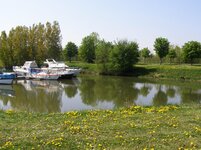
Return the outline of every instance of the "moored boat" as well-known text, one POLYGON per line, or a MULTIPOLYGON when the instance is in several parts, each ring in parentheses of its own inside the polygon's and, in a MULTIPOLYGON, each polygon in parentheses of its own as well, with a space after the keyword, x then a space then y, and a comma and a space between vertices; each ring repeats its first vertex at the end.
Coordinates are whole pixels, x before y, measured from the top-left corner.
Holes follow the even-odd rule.
POLYGON ((27 79, 31 78, 32 74, 31 76, 31 69, 39 69, 37 63, 34 61, 26 61, 23 66, 13 66, 13 70, 17 75, 17 77, 20 77, 29 78, 27 79))
POLYGON ((48 80, 57 80, 60 76, 60 74, 51 72, 52 71, 47 70, 45 71, 41 69, 31 69, 31 78, 35 79, 48 80))
POLYGON ((64 62, 58 62, 53 59, 46 59, 46 61, 44 61, 44 64, 46 68, 51 69, 56 69, 63 70, 64 73, 65 71, 66 75, 63 75, 59 78, 66 78, 66 77, 68 78, 69 76, 67 74, 73 74, 73 76, 77 76, 81 71, 81 69, 79 68, 71 67, 67 66, 64 62))
POLYGON ((59 78, 73 78, 71 77, 75 74, 71 71, 60 68, 51 68, 45 67, 39 68, 35 61, 26 61, 24 65, 22 66, 13 66, 13 70, 17 75, 19 77, 23 77, 27 79, 35 79, 52 80, 57 80, 59 78))
POLYGON ((13 73, 0 73, 0 84, 12 84, 14 78, 16 78, 16 75, 13 73))

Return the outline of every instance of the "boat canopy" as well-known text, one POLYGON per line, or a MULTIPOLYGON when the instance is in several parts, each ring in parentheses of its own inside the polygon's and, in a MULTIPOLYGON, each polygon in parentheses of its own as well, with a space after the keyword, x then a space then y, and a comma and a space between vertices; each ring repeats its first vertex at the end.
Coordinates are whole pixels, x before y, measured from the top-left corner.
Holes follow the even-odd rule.
POLYGON ((24 65, 23 66, 23 67, 28 68, 38 68, 38 66, 36 62, 34 61, 26 61, 24 65))

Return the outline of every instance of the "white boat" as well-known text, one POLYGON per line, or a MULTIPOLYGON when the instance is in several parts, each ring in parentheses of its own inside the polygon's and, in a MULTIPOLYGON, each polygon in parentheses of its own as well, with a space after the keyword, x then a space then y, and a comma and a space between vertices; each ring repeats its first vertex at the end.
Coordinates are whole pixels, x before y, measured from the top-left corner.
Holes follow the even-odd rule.
POLYGON ((61 76, 59 72, 54 72, 48 69, 44 70, 45 69, 38 68, 38 66, 35 61, 26 61, 24 65, 22 66, 13 66, 13 71, 18 75, 16 76, 20 76, 28 79, 38 79, 51 80, 55 80, 59 78, 61 76))
POLYGON ((31 76, 31 69, 39 69, 37 63, 34 61, 26 61, 23 66, 13 66, 13 70, 17 75, 18 77, 31 78, 32 74, 31 76))
POLYGON ((14 73, 0 73, 0 84, 12 84, 13 80, 16 76, 14 73))
POLYGON ((42 67, 41 70, 45 71, 43 72, 48 72, 52 74, 58 74, 59 75, 59 79, 63 79, 72 78, 74 75, 74 73, 70 71, 64 69, 56 68, 48 68, 42 67))
MULTIPOLYGON (((58 69, 63 70, 64 74, 67 73, 72 73, 74 77, 75 76, 78 75, 81 71, 81 69, 79 68, 71 67, 67 66, 64 62, 58 62, 53 59, 46 59, 46 61, 44 63, 45 67, 49 69, 58 69)), ((62 75, 61 78, 64 77, 64 78, 66 77, 62 75)))
POLYGON ((48 70, 45 71, 41 69, 31 69, 31 78, 45 80, 57 80, 60 76, 60 74, 51 72, 51 69, 50 71, 48 70))

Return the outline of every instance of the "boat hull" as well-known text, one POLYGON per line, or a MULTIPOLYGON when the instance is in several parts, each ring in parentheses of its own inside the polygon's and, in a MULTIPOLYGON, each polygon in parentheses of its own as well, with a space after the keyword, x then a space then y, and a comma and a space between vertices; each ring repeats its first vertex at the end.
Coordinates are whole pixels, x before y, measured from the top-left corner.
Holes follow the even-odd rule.
POLYGON ((74 74, 62 74, 64 75, 60 75, 59 79, 69 79, 73 78, 74 74))
POLYGON ((14 79, 0 79, 0 84, 8 85, 12 84, 13 80, 14 79))
POLYGON ((46 74, 34 74, 36 75, 32 75, 33 80, 34 79, 47 80, 57 80, 59 77, 59 75, 53 75, 55 74, 52 75, 48 74, 50 75, 46 74))

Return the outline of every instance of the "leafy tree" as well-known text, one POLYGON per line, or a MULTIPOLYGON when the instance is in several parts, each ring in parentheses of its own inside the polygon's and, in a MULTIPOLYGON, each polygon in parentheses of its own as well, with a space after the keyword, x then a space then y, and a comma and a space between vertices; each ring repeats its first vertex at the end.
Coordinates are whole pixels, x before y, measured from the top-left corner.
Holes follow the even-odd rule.
POLYGON ((5 67, 9 67, 9 62, 10 64, 9 60, 8 55, 9 57, 9 53, 8 40, 7 35, 5 31, 4 30, 1 34, 0 41, 0 57, 2 62, 5 67))
POLYGON ((97 45, 99 41, 99 36, 98 34, 93 32, 94 33, 92 33, 88 36, 84 37, 82 40, 81 46, 79 48, 79 55, 81 59, 85 62, 92 63, 94 63, 95 59, 95 50, 97 45))
POLYGON ((169 53, 168 51, 168 56, 170 59, 170 65, 172 61, 172 59, 176 58, 177 54, 176 56, 176 52, 174 48, 170 48, 169 53))
POLYGON ((78 47, 72 42, 68 42, 64 50, 64 52, 65 58, 67 58, 71 63, 72 56, 73 58, 76 54, 77 56, 78 51, 78 47))
POLYGON ((9 34, 9 39, 12 40, 12 46, 13 52, 14 64, 17 65, 22 65, 25 61, 31 59, 29 58, 28 43, 27 41, 28 37, 28 28, 24 26, 17 26, 16 28, 11 31, 13 32, 9 34))
POLYGON ((182 59, 182 48, 177 45, 173 47, 175 48, 174 49, 176 53, 176 57, 179 64, 181 63, 182 59))
POLYGON ((183 53, 184 59, 186 62, 190 62, 192 66, 193 63, 193 60, 196 58, 200 58, 201 56, 201 43, 200 43, 196 41, 192 41, 185 43, 182 49, 183 49, 183 53))
POLYGON ((160 59, 160 65, 162 63, 162 59, 168 54, 169 48, 169 41, 165 38, 159 37, 161 38, 157 38, 155 41, 154 45, 154 49, 159 57, 160 59))
POLYGON ((31 27, 29 27, 28 32, 29 33, 28 36, 27 43, 28 41, 28 46, 29 56, 31 60, 36 60, 36 48, 37 50, 36 41, 36 25, 35 24, 31 27))
POLYGON ((61 36, 61 32, 59 24, 57 21, 54 21, 52 26, 51 23, 47 22, 46 25, 46 35, 45 37, 46 41, 46 45, 49 59, 50 58, 59 59, 61 55, 62 51, 61 38, 62 38, 61 36))
POLYGON ((148 48, 144 48, 140 51, 141 57, 145 58, 144 59, 144 63, 145 61, 145 59, 149 57, 150 57, 150 53, 151 53, 149 49, 148 48))
POLYGON ((108 42, 106 42, 103 40, 99 42, 95 51, 96 58, 96 62, 99 66, 99 68, 102 74, 103 73, 107 73, 109 68, 108 69, 109 57, 110 53, 113 46, 112 43, 108 42))
POLYGON ((138 44, 135 42, 129 42, 125 40, 121 40, 123 41, 119 41, 115 44, 113 49, 112 50, 110 59, 111 63, 111 69, 113 69, 115 71, 123 73, 131 71, 133 68, 133 66, 136 62, 137 64, 139 54, 138 51, 138 44))
POLYGON ((32 40, 36 42, 36 45, 35 43, 29 44, 34 47, 31 48, 33 48, 32 51, 33 49, 32 53, 34 54, 33 56, 34 60, 36 60, 39 65, 43 63, 43 61, 47 58, 49 53, 48 54, 48 49, 46 49, 50 47, 46 46, 46 43, 45 42, 47 38, 46 37, 45 25, 40 23, 37 25, 36 26, 36 32, 35 30, 36 39, 34 39, 32 40), (34 49, 35 48, 37 49, 34 49))

